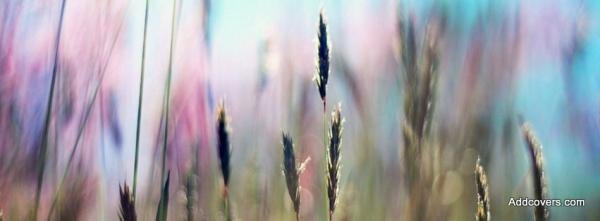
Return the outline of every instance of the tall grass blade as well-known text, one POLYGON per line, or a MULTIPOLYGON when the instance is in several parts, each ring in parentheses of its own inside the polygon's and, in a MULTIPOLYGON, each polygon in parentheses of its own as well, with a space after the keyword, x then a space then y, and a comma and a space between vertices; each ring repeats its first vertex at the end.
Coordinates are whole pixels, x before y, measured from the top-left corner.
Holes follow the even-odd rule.
POLYGON ((146 45, 147 36, 148 20, 149 4, 149 0, 146 0, 144 24, 143 40, 142 47, 141 63, 140 80, 139 91, 138 108, 136 128, 135 156, 134 164, 133 187, 133 196, 135 200, 136 195, 137 185, 137 178, 139 159, 139 147, 141 127, 142 109, 143 93, 144 79, 145 67, 146 45))
POLYGON ((63 25, 63 21, 66 2, 66 0, 62 0, 59 23, 58 28, 56 35, 56 39, 54 61, 53 66, 52 77, 49 94, 48 95, 48 101, 46 107, 46 112, 43 132, 42 133, 42 143, 40 147, 37 180, 35 198, 35 204, 33 210, 32 220, 37 220, 39 204, 40 204, 40 199, 46 163, 49 134, 49 130, 51 119, 54 94, 57 75, 58 69, 58 65, 60 45, 60 39, 63 25))
POLYGON ((65 180, 68 174, 74 159, 75 154, 78 147, 92 110, 101 88, 102 83, 111 57, 121 31, 122 24, 124 23, 124 19, 119 25, 117 33, 115 35, 114 40, 109 51, 108 56, 102 67, 100 71, 100 76, 97 84, 94 90, 92 97, 87 106, 84 114, 83 119, 79 126, 75 142, 71 150, 65 170, 61 179, 58 187, 55 193, 49 212, 48 219, 50 219, 55 208, 58 200, 58 196, 62 190, 65 180))
POLYGON ((171 31, 171 37, 170 48, 169 61, 168 74, 166 83, 165 88, 165 97, 164 95, 165 103, 165 116, 163 116, 165 121, 164 130, 164 135, 162 155, 161 174, 161 180, 163 179, 166 166, 166 159, 168 143, 169 116, 170 114, 170 99, 171 85, 173 70, 173 54, 175 39, 175 28, 176 6, 176 0, 173 0, 172 18, 171 31))
POLYGON ((169 196, 169 190, 170 176, 170 172, 171 171, 167 172, 167 177, 162 190, 158 208, 156 218, 157 221, 166 221, 167 219, 168 208, 169 196))

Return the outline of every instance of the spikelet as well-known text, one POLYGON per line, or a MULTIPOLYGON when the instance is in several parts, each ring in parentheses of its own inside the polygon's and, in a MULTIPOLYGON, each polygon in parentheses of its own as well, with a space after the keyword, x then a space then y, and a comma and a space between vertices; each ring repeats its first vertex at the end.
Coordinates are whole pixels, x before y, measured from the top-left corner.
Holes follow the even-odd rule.
POLYGON ((323 102, 325 109, 326 101, 326 88, 328 81, 330 70, 330 49, 328 36, 327 29, 327 24, 325 16, 322 9, 319 16, 319 21, 317 37, 317 52, 318 50, 316 73, 314 77, 320 96, 323 102))
POLYGON ((220 167, 222 174, 224 182, 225 187, 227 188, 229 183, 230 173, 230 148, 229 131, 226 113, 225 107, 223 101, 221 101, 218 107, 217 112, 217 131, 218 141, 217 150, 218 156, 220 163, 220 167))
POLYGON ((299 165, 296 165, 296 158, 294 152, 294 146, 292 138, 286 133, 282 133, 283 155, 283 171, 286 181, 286 183, 290 197, 292 201, 296 217, 296 220, 299 220, 300 198, 300 193, 299 176, 303 171, 306 165, 310 160, 308 157, 304 162, 299 165))
MULTIPOLYGON (((547 198, 547 187, 545 179, 544 171, 542 145, 536 137, 534 132, 529 123, 522 123, 522 130, 523 136, 526 142, 527 147, 530 153, 532 165, 533 173, 534 188, 535 198, 539 200, 543 200, 547 198)), ((535 220, 540 221, 544 221, 549 220, 549 212, 547 206, 540 205, 535 207, 535 220)))
POLYGON ((132 194, 129 189, 128 185, 125 183, 122 188, 119 184, 120 202, 120 212, 119 217, 121 221, 136 221, 137 217, 135 209, 135 202, 132 194))
POLYGON ((328 157, 327 158, 328 162, 327 167, 327 190, 329 202, 329 214, 330 220, 332 220, 334 211, 337 203, 338 194, 339 190, 339 183, 341 164, 340 166, 341 153, 341 149, 343 126, 344 119, 341 118, 341 106, 338 104, 334 111, 332 113, 331 127, 329 133, 329 145, 327 153, 328 157))
POLYGON ((296 166, 296 162, 292 138, 288 134, 283 133, 282 137, 283 147, 283 170, 286 180, 288 191, 293 204, 294 210, 298 218, 300 202, 299 187, 299 175, 296 166))
POLYGON ((477 204, 476 221, 490 221, 490 212, 489 199, 488 186, 487 177, 484 169, 480 163, 480 159, 478 158, 475 169, 476 182, 477 190, 477 204))

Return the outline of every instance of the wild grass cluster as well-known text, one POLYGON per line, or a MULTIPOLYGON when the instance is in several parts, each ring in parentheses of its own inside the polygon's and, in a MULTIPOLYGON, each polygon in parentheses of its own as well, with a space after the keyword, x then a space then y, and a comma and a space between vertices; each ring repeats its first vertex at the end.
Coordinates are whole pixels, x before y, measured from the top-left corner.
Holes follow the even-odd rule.
MULTIPOLYGON (((355 220, 548 220, 565 209, 540 205, 535 207, 507 207, 507 196, 520 196, 543 200, 566 195, 549 180, 556 166, 542 146, 550 136, 548 126, 532 115, 526 123, 511 102, 515 95, 502 91, 516 88, 513 77, 500 77, 518 72, 523 41, 521 29, 503 30, 514 22, 506 18, 481 19, 474 29, 492 33, 488 36, 472 35, 465 51, 458 51, 460 27, 452 20, 451 10, 441 6, 432 7, 417 16, 401 2, 390 16, 394 22, 376 27, 359 27, 365 35, 348 36, 354 29, 344 29, 345 16, 329 16, 323 8, 310 12, 310 41, 292 42, 267 39, 259 51, 257 90, 240 97, 225 93, 238 85, 242 91, 248 83, 244 78, 228 78, 216 73, 225 69, 210 67, 220 62, 218 43, 226 39, 213 38, 214 18, 214 1, 206 0, 197 2, 199 16, 190 16, 188 1, 170 0, 166 9, 149 0, 142 1, 140 33, 124 35, 121 30, 130 25, 124 14, 134 9, 120 9, 116 15, 109 14, 114 5, 98 3, 98 27, 114 27, 100 30, 83 40, 65 34, 76 26, 71 15, 81 2, 60 0, 53 41, 48 41, 48 71, 30 79, 18 74, 27 65, 16 65, 12 42, 19 36, 9 29, 20 24, 9 18, 24 10, 19 2, 9 0, 1 10, 4 21, 0 21, 0 196, 0 220, 158 220, 326 220, 330 221, 355 220), (127 111, 130 125, 120 123, 126 104, 119 104, 115 85, 126 85, 134 94, 127 100, 135 110, 127 111), (136 59, 124 66, 135 66, 132 81, 117 80, 115 59, 136 59), (90 64, 73 62, 72 42, 79 40, 92 49, 74 50, 89 56, 90 64), (129 42, 141 43, 131 55, 117 51, 129 42), (372 39, 362 45, 343 42, 352 37, 372 39), (188 28, 198 32, 199 44, 192 43, 188 28), (306 56, 304 48, 311 48, 310 58, 284 54, 294 52, 306 56), (10 85, 20 80, 27 82, 21 91, 10 85), (353 54, 355 47, 367 47, 364 54, 353 54), (36 100, 18 101, 29 93, 33 93, 36 100), (36 103, 34 111, 27 110, 27 102, 36 103), (503 105, 494 106, 494 99, 503 100, 503 105), (487 37, 500 41, 486 44, 487 37), (84 68, 85 76, 73 74, 84 68), (544 134, 538 138, 533 127, 544 134), (514 36, 494 37, 515 32, 514 36), (160 37, 150 34, 159 29, 160 37), (496 86, 495 80, 508 82, 496 86), (295 63, 304 62, 309 69, 295 63), (379 29, 392 30, 382 34, 379 29)), ((600 215, 581 207, 581 219, 596 220, 600 215)), ((600 197, 592 195, 589 203, 599 202, 600 197)), ((235 36, 243 43, 243 36, 235 36)))

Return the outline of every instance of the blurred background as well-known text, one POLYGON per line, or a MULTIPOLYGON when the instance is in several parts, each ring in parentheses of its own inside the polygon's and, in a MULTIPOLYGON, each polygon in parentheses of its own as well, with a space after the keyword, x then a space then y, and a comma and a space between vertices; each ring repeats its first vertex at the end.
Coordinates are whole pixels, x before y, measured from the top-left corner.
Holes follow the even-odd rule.
MULTIPOLYGON (((298 159, 312 158, 301 178, 301 220, 326 220, 327 209, 324 171, 323 120, 329 121, 333 105, 341 103, 344 120, 340 198, 335 220, 405 220, 410 197, 406 190, 402 132, 405 81, 400 47, 402 22, 413 24, 417 45, 422 45, 428 24, 433 21, 444 29, 439 36, 437 82, 430 139, 436 145, 433 192, 427 211, 430 220, 469 220, 475 217, 476 201, 474 168, 478 155, 488 174, 492 220, 533 220, 532 207, 508 207, 508 197, 533 197, 530 158, 519 129, 519 118, 530 122, 544 147, 545 173, 551 199, 586 199, 585 207, 550 207, 553 220, 599 220, 600 216, 600 61, 600 1, 575 0, 490 1, 486 0, 349 0, 311 1, 175 0, 148 0, 144 90, 141 112, 140 161, 136 207, 140 220, 154 219, 158 203, 161 183, 159 172, 165 123, 165 84, 169 71, 172 38, 172 80, 166 157, 171 176, 169 220, 187 220, 191 211, 194 220, 223 220, 220 202, 222 185, 216 151, 215 108, 222 98, 227 108, 231 131, 232 171, 229 191, 234 217, 239 220, 293 220, 294 214, 282 174, 281 131, 290 132, 295 142, 298 159), (313 78, 315 72, 317 23, 322 8, 327 18, 331 52, 331 71, 328 87, 326 115, 313 78), (172 17, 176 26, 171 33, 172 17)), ((33 213, 39 170, 44 168, 37 219, 48 219, 53 201, 57 201, 51 220, 117 220, 120 183, 132 184, 146 1, 44 0, 1 0, 0 5, 0 208, 6 220, 24 220, 33 213), (48 131, 44 131, 51 81, 56 66, 56 79, 48 131), (40 157, 45 133, 49 135, 45 163, 40 157)))

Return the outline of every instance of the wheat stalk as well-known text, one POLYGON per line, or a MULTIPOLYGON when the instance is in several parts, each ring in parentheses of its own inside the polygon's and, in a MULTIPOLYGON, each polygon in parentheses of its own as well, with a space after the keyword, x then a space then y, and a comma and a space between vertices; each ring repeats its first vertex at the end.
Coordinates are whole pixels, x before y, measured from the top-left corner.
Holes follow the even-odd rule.
POLYGON ((341 149, 343 126, 344 119, 341 118, 341 105, 338 104, 334 111, 332 112, 331 127, 329 133, 329 141, 330 139, 327 155, 328 164, 327 165, 327 191, 329 202, 329 220, 333 220, 333 216, 337 202, 339 189, 339 182, 341 166, 340 164, 341 154, 341 149))
POLYGON ((296 158, 294 152, 294 146, 292 138, 286 133, 282 133, 283 155, 283 172, 285 177, 289 195, 292 201, 296 217, 296 220, 299 220, 300 198, 300 193, 299 176, 303 171, 310 158, 307 158, 303 163, 298 166, 296 164, 296 158))
MULTIPOLYGON (((539 200, 544 200, 547 196, 547 187, 545 179, 544 170, 543 154, 542 149, 543 149, 542 145, 537 138, 530 124, 528 123, 522 123, 522 133, 525 140, 528 149, 530 154, 532 164, 534 185, 534 190, 535 198, 539 200)), ((535 215, 535 220, 540 221, 544 221, 549 220, 549 211, 547 207, 541 204, 535 207, 534 211, 535 215)))
POLYGON ((217 109, 217 135, 218 139, 217 144, 217 150, 218 156, 220 163, 220 167, 224 183, 223 200, 223 205, 225 213, 227 220, 231 220, 231 215, 229 202, 228 191, 230 176, 230 162, 231 154, 228 122, 224 102, 222 99, 217 109))
POLYGON ((120 202, 120 208, 119 219, 122 221, 135 221, 137 220, 137 216, 135 208, 135 201, 132 194, 130 192, 128 185, 125 183, 122 188, 119 184, 120 202))
POLYGON ((475 171, 477 191, 477 204, 476 221, 490 221, 490 214, 489 197, 487 177, 484 169, 480 163, 479 157, 476 163, 475 171))
POLYGON ((313 79, 316 83, 320 96, 323 102, 323 107, 325 111, 326 105, 326 91, 330 70, 330 49, 328 36, 327 29, 327 24, 323 9, 321 11, 319 16, 319 20, 317 36, 317 48, 318 54, 317 58, 316 73, 313 79))

